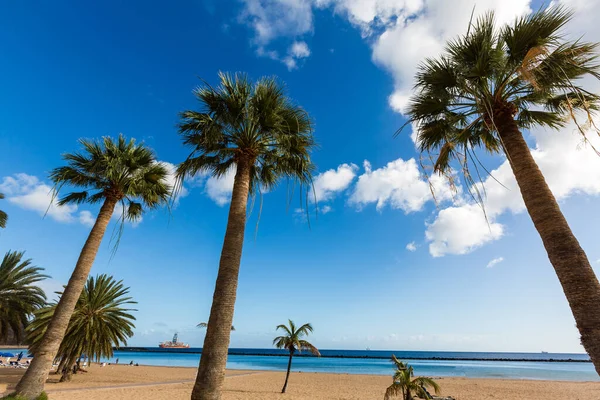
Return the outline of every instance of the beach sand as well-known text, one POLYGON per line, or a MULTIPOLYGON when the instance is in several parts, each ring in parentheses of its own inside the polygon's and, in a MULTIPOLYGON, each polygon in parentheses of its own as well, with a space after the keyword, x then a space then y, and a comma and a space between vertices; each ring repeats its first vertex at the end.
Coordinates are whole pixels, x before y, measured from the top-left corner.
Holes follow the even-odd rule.
MULTIPOLYGON (((178 400, 189 399, 196 372, 196 368, 162 367, 150 367, 146 366, 132 367, 123 365, 100 367, 94 364, 87 373, 74 375, 72 383, 56 383, 59 376, 51 375, 46 388, 51 400, 126 400, 137 399, 178 400)), ((285 372, 275 372, 228 370, 226 374, 224 400, 287 399, 291 400, 304 399, 326 400, 356 399, 382 399, 386 388, 391 382, 391 377, 383 376, 292 372, 287 393, 283 395, 279 394, 285 378, 285 372)), ((587 400, 600 399, 600 382, 574 382, 477 379, 457 378, 441 378, 436 380, 442 386, 442 394, 452 396, 458 400, 548 400, 552 399, 587 400)), ((8 368, 0 368, 0 388, 5 384, 14 385, 22 371, 8 368)))

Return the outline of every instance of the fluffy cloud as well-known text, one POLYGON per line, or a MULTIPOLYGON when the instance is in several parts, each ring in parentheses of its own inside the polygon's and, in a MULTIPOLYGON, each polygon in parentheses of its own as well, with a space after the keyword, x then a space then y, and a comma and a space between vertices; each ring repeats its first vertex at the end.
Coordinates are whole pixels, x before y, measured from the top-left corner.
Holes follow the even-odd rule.
POLYGON ((359 168, 354 164, 340 164, 337 169, 331 169, 317 175, 314 179, 314 189, 317 202, 329 201, 339 193, 347 189, 354 179, 359 168))
MULTIPOLYGON (((506 212, 516 214, 524 211, 525 207, 517 183, 507 160, 490 173, 493 177, 486 178, 478 190, 485 189, 486 195, 483 202, 483 209, 477 204, 470 202, 441 210, 433 222, 427 226, 426 238, 431 242, 429 248, 431 254, 436 257, 448 254, 465 254, 489 242, 499 239, 504 233, 506 229, 497 219, 506 212)), ((533 133, 537 144, 532 153, 557 200, 562 200, 575 193, 594 195, 600 194, 600 157, 587 146, 582 144, 581 138, 573 126, 560 132, 537 130, 533 133)), ((596 146, 600 145, 599 138, 590 138, 596 146)))
POLYGON ((283 61, 290 70, 296 69, 298 61, 302 59, 310 56, 310 51, 306 42, 302 41, 296 41, 289 48, 287 57, 283 61))
MULTIPOLYGON (((168 162, 162 161, 160 162, 167 170, 168 174, 166 180, 168 184, 171 188, 176 188, 177 183, 176 174, 176 166, 168 162)), ((180 201, 178 200, 188 195, 189 193, 187 187, 181 186, 176 194, 174 201, 175 205, 180 201)))
POLYGON ((445 41, 464 31, 468 26, 470 11, 475 7, 476 17, 491 9, 495 10, 499 23, 510 21, 516 16, 521 15, 530 11, 530 0, 457 0, 453 1, 441 0, 243 0, 245 6, 239 20, 250 26, 255 33, 254 42, 257 47, 257 54, 287 63, 289 70, 297 67, 294 57, 280 57, 276 50, 266 49, 275 39, 286 38, 291 41, 295 41, 313 32, 313 10, 317 8, 324 9, 328 8, 347 19, 361 31, 371 45, 373 61, 390 72, 394 79, 394 89, 389 98, 390 105, 399 112, 407 103, 412 85, 412 78, 420 61, 426 57, 438 54, 442 49, 445 41))
POLYGON ((6 195, 6 199, 11 203, 21 208, 38 212, 41 216, 45 215, 59 222, 71 223, 77 220, 77 205, 72 205, 58 206, 55 198, 53 198, 52 187, 40 181, 37 177, 23 173, 19 173, 12 176, 5 176, 0 186, 0 191, 6 195))
MULTIPOLYGON (((87 210, 79 210, 77 205, 69 204, 62 206, 58 206, 56 197, 53 197, 53 188, 44 182, 40 181, 38 177, 22 173, 18 173, 11 176, 5 176, 0 184, 0 193, 4 193, 8 201, 23 209, 34 211, 43 216, 45 215, 59 222, 66 223, 73 223, 77 222, 89 227, 93 226, 96 216, 87 210)), ((175 184, 175 171, 176 167, 172 164, 167 162, 161 162, 168 170, 167 182, 172 186, 175 184)), ((113 215, 113 219, 118 219, 122 217, 123 213, 123 206, 118 204, 113 215)), ((180 197, 188 195, 188 190, 183 186, 175 199, 176 204, 180 197)))
POLYGON ((444 178, 434 175, 428 180, 422 174, 414 158, 412 158, 407 161, 400 159, 389 162, 386 166, 373 170, 370 163, 366 160, 364 164, 365 172, 359 176, 357 182, 349 199, 349 204, 354 205, 361 208, 370 203, 376 203, 377 210, 382 210, 387 204, 393 209, 400 209, 407 213, 420 211, 427 201, 433 200, 432 190, 438 203, 452 199, 453 191, 444 178))
POLYGON ((239 20, 247 24, 255 31, 255 36, 254 40, 258 46, 264 46, 274 39, 280 37, 294 37, 301 36, 313 30, 312 0, 242 0, 245 6, 239 20))
POLYGON ((84 210, 79 213, 78 221, 84 225, 91 227, 93 226, 95 222, 95 218, 91 212, 86 210, 84 210))
MULTIPOLYGON (((488 177, 483 183, 486 194, 483 205, 487 216, 487 222, 482 209, 478 205, 468 202, 460 206, 450 207, 442 210, 432 224, 427 226, 426 237, 430 242, 429 251, 434 256, 442 256, 446 254, 464 254, 492 241, 499 239, 507 229, 497 220, 505 213, 519 213, 524 211, 525 207, 518 187, 508 161, 504 162, 490 174, 503 185, 488 177)), ((536 144, 532 150, 532 154, 539 166, 557 200, 561 201, 577 193, 591 195, 600 195, 600 157, 584 143, 575 126, 572 124, 559 132, 542 129, 536 129, 531 132, 536 144)), ((600 13, 600 3, 577 0, 562 0, 558 2, 572 8, 575 12, 573 20, 569 25, 570 38, 578 38, 584 35, 585 40, 600 41, 600 27, 592 16, 600 13)), ((596 80, 590 80, 586 86, 591 92, 598 92, 600 86, 596 80)), ((589 137, 595 147, 600 146, 600 141, 594 132, 589 137)))
POLYGON ((415 252, 417 249, 416 243, 414 242, 415 241, 411 242, 406 245, 406 249, 411 252, 415 252))
POLYGON ((231 199, 235 175, 236 170, 232 168, 223 176, 219 178, 213 177, 212 176, 207 179, 205 186, 205 192, 214 202, 220 206, 223 206, 228 203, 231 199))
MULTIPOLYGON (((391 2, 380 1, 375 3, 390 3, 379 8, 379 14, 384 16, 384 21, 390 21, 375 40, 372 49, 373 61, 390 72, 394 79, 394 90, 389 99, 390 106, 397 111, 401 112, 407 104, 413 85, 413 78, 417 66, 424 58, 438 55, 443 50, 444 42, 466 31, 471 15, 470 11, 475 7, 475 17, 491 9, 495 10, 497 19, 499 23, 511 21, 517 16, 530 12, 530 0, 426 0, 421 1, 391 2), (391 3, 404 5, 401 9, 392 7, 391 3), (390 17, 388 13, 393 13, 394 18, 390 17)), ((350 3, 345 0, 341 3, 350 3)))
POLYGON ((499 257, 491 260, 486 266, 486 268, 492 268, 498 264, 504 261, 504 259, 503 257, 499 257))

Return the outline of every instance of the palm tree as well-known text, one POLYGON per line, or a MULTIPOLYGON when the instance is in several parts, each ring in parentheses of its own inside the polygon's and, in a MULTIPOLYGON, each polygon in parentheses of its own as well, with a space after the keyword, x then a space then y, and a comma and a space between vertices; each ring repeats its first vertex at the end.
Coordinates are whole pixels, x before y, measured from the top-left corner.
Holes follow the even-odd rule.
POLYGON ((440 394, 440 388, 438 384, 430 378, 422 377, 413 378, 414 374, 413 367, 406 364, 396 358, 395 355, 392 355, 392 361, 396 367, 396 371, 393 377, 393 383, 386 390, 384 399, 388 400, 400 394, 402 395, 402 400, 412 400, 414 396, 425 399, 431 399, 432 397, 427 390, 428 387, 432 388, 436 394, 440 394))
POLYGON ((6 341, 11 334, 19 344, 22 339, 22 335, 29 319, 38 308, 43 307, 46 303, 46 297, 44 291, 36 284, 49 276, 41 274, 42 268, 31 266, 31 259, 23 259, 24 252, 13 252, 9 251, 4 256, 0 265, 0 340, 6 341))
POLYGON ((305 111, 291 102, 278 82, 272 78, 263 78, 252 84, 244 74, 231 75, 220 73, 220 85, 214 88, 206 84, 193 92, 202 105, 200 111, 182 111, 179 130, 185 144, 193 149, 188 158, 178 166, 177 174, 180 184, 185 177, 207 173, 215 177, 221 177, 230 171, 235 171, 235 176, 227 225, 207 330, 199 370, 191 399, 215 400, 220 399, 229 344, 244 237, 248 197, 263 189, 272 190, 282 178, 287 178, 302 185, 311 185, 314 167, 308 154, 315 145, 312 132, 312 122, 305 111))
MULTIPOLYGON (((205 322, 202 322, 196 325, 198 326, 196 327, 206 329, 208 326, 209 325, 205 322)), ((235 331, 235 328, 232 324, 231 329, 231 331, 235 331)))
MULTIPOLYGON (((1 210, 0 211, 0 228, 5 228, 7 223, 8 217, 7 213, 1 210)), ((0 200, 5 198, 5 197, 3 193, 0 193, 0 200)))
POLYGON ((280 329, 284 331, 284 335, 276 337, 273 341, 273 344, 279 349, 285 349, 289 351, 289 357, 285 382, 281 393, 285 393, 286 391, 292 363, 292 359, 295 352, 299 353, 303 350, 307 350, 316 356, 320 356, 319 350, 309 342, 301 339, 314 331, 310 323, 305 324, 297 328, 292 320, 288 320, 288 325, 282 324, 277 326, 276 330, 280 329))
POLYGON ((120 135, 116 142, 107 137, 100 141, 79 140, 84 152, 64 155, 67 165, 54 169, 50 175, 57 193, 66 185, 83 188, 81 192, 72 192, 59 199, 58 204, 102 203, 98 216, 83 247, 72 275, 56 307, 51 321, 38 347, 32 362, 17 386, 16 393, 28 399, 32 399, 39 395, 42 391, 53 361, 56 356, 74 310, 85 284, 108 224, 117 205, 121 205, 123 209, 121 229, 125 220, 135 221, 141 217, 144 208, 155 208, 168 202, 171 190, 166 181, 168 173, 164 165, 156 161, 154 153, 148 148, 120 135))
MULTIPOLYGON (((132 337, 135 317, 131 313, 135 309, 125 308, 131 304, 136 304, 129 295, 129 288, 124 286, 122 281, 117 281, 111 276, 104 274, 94 277, 89 277, 72 315, 64 338, 59 348, 56 358, 61 360, 57 371, 63 374, 61 381, 70 380, 72 367, 83 354, 90 360, 98 361, 103 358, 111 358, 113 354, 113 348, 126 344, 128 338, 132 337)), ((27 334, 31 352, 35 353, 52 319, 57 303, 53 303, 35 312, 35 318, 27 328, 27 334)))
POLYGON ((591 117, 600 106, 600 97, 578 85, 581 78, 588 76, 600 78, 600 66, 597 62, 597 44, 578 40, 571 43, 560 32, 573 14, 561 7, 554 6, 518 19, 511 25, 496 27, 493 12, 481 17, 467 34, 447 44, 445 53, 436 59, 428 59, 421 65, 416 77, 415 93, 408 108, 409 122, 417 126, 418 144, 422 153, 435 156, 434 172, 451 175, 452 160, 458 160, 470 183, 467 165, 479 163, 473 151, 480 146, 493 153, 504 151, 508 159, 529 214, 540 236, 569 303, 581 335, 581 341, 600 374, 600 285, 583 250, 571 230, 532 155, 521 130, 542 126, 558 129, 574 119, 585 139, 586 130, 594 127, 591 117), (578 114, 589 118, 585 125, 576 121, 578 114))

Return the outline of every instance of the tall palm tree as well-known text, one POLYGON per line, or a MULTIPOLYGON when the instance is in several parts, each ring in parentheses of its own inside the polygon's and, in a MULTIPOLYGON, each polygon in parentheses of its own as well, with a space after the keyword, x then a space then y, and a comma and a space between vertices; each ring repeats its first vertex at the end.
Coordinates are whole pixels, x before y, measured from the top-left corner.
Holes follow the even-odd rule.
POLYGON ((216 177, 221 177, 230 171, 235 171, 235 175, 227 225, 208 325, 199 370, 191 399, 215 400, 220 399, 230 337, 244 236, 248 197, 263 189, 272 190, 282 178, 286 178, 304 185, 311 185, 313 168, 309 154, 314 145, 311 120, 303 109, 293 104, 285 94, 281 85, 273 78, 263 78, 252 84, 244 74, 231 75, 220 73, 220 86, 213 88, 207 84, 193 91, 200 103, 200 111, 182 111, 179 130, 185 144, 193 149, 188 158, 178 166, 177 173, 180 182, 186 177, 205 172, 216 177))
MULTIPOLYGON (((113 348, 126 345, 127 339, 133 336, 134 323, 135 317, 130 313, 137 310, 125 307, 132 304, 136 304, 129 295, 129 288, 124 286, 122 281, 117 281, 111 276, 104 274, 94 277, 89 277, 72 315, 64 338, 59 348, 56 358, 61 360, 58 371, 64 374, 60 381, 70 380, 72 367, 81 356, 85 355, 88 359, 98 361, 103 358, 111 358, 113 354, 113 348)), ((35 318, 27 328, 27 335, 31 353, 35 353, 52 319, 57 303, 53 303, 35 312, 35 318)))
POLYGON ((138 220, 141 216, 144 208, 155 208, 167 203, 171 190, 166 180, 168 173, 164 165, 156 161, 154 153, 145 146, 125 139, 121 134, 116 142, 107 136, 101 141, 79 140, 84 152, 63 155, 68 165, 54 169, 50 175, 57 193, 66 185, 81 188, 83 191, 69 193, 58 200, 58 205, 89 203, 102 204, 94 225, 82 249, 74 270, 55 309, 52 319, 38 347, 30 367, 17 385, 16 392, 30 400, 39 395, 42 391, 53 361, 56 356, 74 310, 85 284, 108 224, 117 205, 121 205, 123 209, 121 220, 138 220))
POLYGON ((470 162, 477 164, 474 149, 481 147, 492 153, 502 152, 506 154, 522 195, 526 208, 540 236, 569 303, 581 335, 581 341, 600 374, 600 285, 583 250, 571 230, 531 153, 521 131, 537 126, 559 129, 582 115, 587 119, 586 124, 575 121, 585 139, 586 129, 595 127, 590 117, 600 106, 600 97, 580 87, 580 79, 587 76, 600 78, 600 66, 597 62, 597 44, 581 41, 566 41, 561 31, 573 15, 570 11, 555 6, 520 18, 510 25, 497 28, 493 12, 478 20, 467 34, 447 44, 445 53, 436 59, 427 59, 416 76, 415 92, 408 109, 410 120, 417 128, 419 149, 426 154, 437 153, 433 171, 439 173, 451 173, 452 160, 457 160, 465 170, 470 162))
POLYGON ((400 394, 402 395, 402 400, 413 400, 414 396, 425 399, 430 399, 432 398, 427 389, 428 387, 434 390, 436 394, 440 394, 440 388, 438 384, 430 378, 422 377, 413 378, 414 374, 413 367, 406 364, 396 358, 395 355, 392 355, 392 361, 396 368, 393 378, 393 383, 386 390, 384 399, 388 400, 400 394))
POLYGON ((31 265, 31 259, 23 259, 24 252, 9 251, 4 256, 0 265, 0 340, 6 341, 11 333, 17 342, 21 342, 23 332, 30 318, 36 310, 46 304, 46 297, 44 291, 36 284, 49 276, 41 274, 42 268, 31 265))
MULTIPOLYGON (((0 228, 5 228, 7 223, 8 217, 7 213, 1 210, 0 211, 0 228)), ((5 197, 3 193, 0 193, 0 200, 5 198, 5 197)))
POLYGON ((288 320, 288 325, 281 324, 277 326, 276 330, 284 330, 284 335, 276 337, 273 341, 273 344, 279 349, 285 349, 289 351, 289 357, 285 382, 281 392, 285 394, 291 369, 293 355, 297 352, 299 353, 303 350, 307 350, 316 356, 320 356, 319 350, 309 342, 301 338, 303 338, 313 332, 313 327, 309 322, 297 328, 292 320, 288 320))
MULTIPOLYGON (((202 322, 196 325, 198 326, 196 327, 206 329, 208 326, 209 325, 205 322, 202 322)), ((235 331, 235 328, 232 324, 231 329, 231 331, 235 331)))

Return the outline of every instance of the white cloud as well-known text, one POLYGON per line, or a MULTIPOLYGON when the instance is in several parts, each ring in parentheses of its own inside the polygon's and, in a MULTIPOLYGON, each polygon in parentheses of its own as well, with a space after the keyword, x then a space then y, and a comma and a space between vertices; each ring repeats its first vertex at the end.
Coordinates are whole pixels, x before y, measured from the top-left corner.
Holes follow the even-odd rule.
POLYGON ((339 193, 347 189, 354 179, 359 168, 354 164, 345 164, 338 165, 337 169, 331 169, 319 174, 315 177, 313 182, 315 195, 317 202, 328 201, 334 198, 339 193))
POLYGON ((37 177, 23 173, 18 173, 11 176, 5 176, 0 186, 0 192, 3 192, 9 202, 27 210, 35 211, 42 216, 45 215, 59 222, 74 222, 77 209, 77 205, 72 205, 58 206, 56 197, 53 200, 52 187, 40 181, 37 177))
MULTIPOLYGON (((177 183, 176 172, 176 167, 174 164, 164 161, 158 162, 163 165, 166 169, 168 173, 166 180, 167 184, 172 188, 175 188, 177 183)), ((188 195, 189 193, 188 188, 181 186, 176 194, 174 201, 175 205, 177 205, 180 199, 188 195)))
POLYGON ((280 37, 294 37, 301 36, 311 31, 313 27, 312 0, 243 0, 245 7, 240 18, 241 21, 250 25, 255 33, 254 41, 260 46, 264 46, 274 39, 280 37))
POLYGON ((320 214, 326 214, 332 211, 333 211, 332 207, 328 205, 323 205, 325 206, 320 207, 318 211, 319 211, 320 214))
POLYGON ((415 241, 411 242, 406 245, 406 249, 411 252, 415 252, 417 249, 416 243, 414 242, 415 241))
POLYGON ((400 209, 407 213, 420 211, 427 201, 433 200, 432 189, 438 202, 442 202, 453 198, 453 192, 445 179, 437 175, 432 176, 429 181, 421 173, 416 162, 413 158, 406 161, 400 158, 378 169, 372 170, 371 164, 367 161, 364 162, 365 172, 359 176, 358 180, 349 199, 349 204, 354 205, 360 208, 371 203, 376 203, 376 208, 380 211, 387 205, 394 209, 400 209))
MULTIPOLYGON (((464 254, 492 241, 499 239, 507 229, 498 220, 502 214, 509 212, 514 214, 523 212, 525 208, 521 195, 508 161, 504 161, 499 167, 491 172, 494 178, 502 183, 504 187, 489 177, 483 183, 486 193, 484 204, 489 224, 485 220, 483 211, 473 203, 466 203, 462 206, 446 208, 440 212, 434 222, 427 227, 426 238, 431 242, 429 248, 431 255, 442 256, 446 254, 464 254)), ((600 157, 586 145, 582 145, 581 137, 572 124, 558 132, 538 128, 531 132, 536 143, 532 154, 557 200, 561 201, 575 194, 600 195, 600 157)), ((572 40, 585 34, 584 39, 590 41, 600 41, 600 27, 593 16, 600 13, 600 2, 588 2, 577 0, 560 0, 563 4, 574 9, 575 14, 567 30, 572 40)), ((596 80, 589 80, 585 86, 592 92, 598 92, 600 86, 596 80)), ((599 149, 600 141, 596 134, 592 133, 589 137, 595 147, 599 149)))
MULTIPOLYGON (((431 254, 436 257, 448 254, 466 254, 487 243, 501 238, 506 229, 497 219, 506 212, 515 214, 523 212, 525 207, 517 184, 508 161, 504 161, 499 167, 491 172, 492 177, 485 178, 483 185, 486 194, 483 204, 487 217, 487 221, 480 206, 471 202, 441 210, 433 223, 427 226, 426 239, 431 242, 429 248, 431 254)), ((592 195, 600 195, 600 157, 587 146, 582 146, 581 139, 571 128, 558 132, 539 129, 533 132, 537 145, 532 154, 545 177, 550 188, 559 201, 577 193, 592 195)), ((596 146, 600 145, 599 138, 590 137, 596 146)), ((480 192, 483 192, 480 184, 480 192)))
POLYGON ((504 261, 504 258, 502 257, 498 257, 493 259, 486 265, 486 268, 492 268, 498 264, 504 261))
POLYGON ((289 70, 297 69, 297 64, 299 60, 309 57, 311 53, 306 42, 302 41, 296 41, 289 48, 287 57, 282 60, 287 66, 289 70))
POLYGON ((219 178, 213 177, 212 176, 207 179, 205 187, 205 192, 218 206, 223 206, 229 202, 231 198, 236 170, 232 168, 223 176, 219 178))
MULTIPOLYGON (((446 41, 467 30, 472 8, 475 6, 475 17, 493 8, 499 23, 511 21, 517 16, 530 11, 530 0, 427 0, 422 1, 393 2, 381 5, 378 15, 383 15, 384 21, 389 21, 382 33, 378 34, 373 44, 373 61, 390 72, 394 79, 394 90, 389 99, 390 106, 400 113, 407 104, 412 90, 414 74, 418 65, 424 58, 439 55, 446 41), (401 4, 403 8, 394 7, 393 4, 401 4)), ((362 27, 367 22, 363 19, 362 27)), ((350 1, 340 1, 345 4, 350 1)))
POLYGON ((79 222, 83 224, 84 225, 91 227, 95 224, 95 219, 91 212, 87 211, 88 210, 84 210, 79 213, 79 222))

